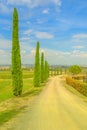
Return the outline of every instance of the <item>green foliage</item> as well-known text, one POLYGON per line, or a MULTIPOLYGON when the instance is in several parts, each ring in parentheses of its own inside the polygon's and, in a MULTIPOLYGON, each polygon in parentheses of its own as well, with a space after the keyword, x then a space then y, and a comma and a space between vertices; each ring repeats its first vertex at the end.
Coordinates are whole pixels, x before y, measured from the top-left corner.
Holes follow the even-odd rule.
POLYGON ((60 75, 62 75, 62 68, 60 68, 60 75))
POLYGON ((51 68, 51 76, 53 76, 53 68, 51 68))
MULTIPOLYGON (((13 98, 14 97, 12 93, 12 80, 10 76, 8 80, 8 77, 5 77, 6 72, 8 76, 11 72, 6 70, 4 72, 3 70, 3 78, 2 79, 0 78, 0 97, 0 102, 5 101, 7 99, 13 98)), ((33 75, 34 75, 32 71, 27 70, 23 70, 23 82, 24 86, 22 92, 22 94, 23 92, 22 97, 25 92, 26 92, 26 93, 31 91, 32 88, 33 90, 38 88, 34 88, 33 85, 33 75)), ((2 73, 0 73, 0 76, 1 78, 2 77, 2 73)))
POLYGON ((59 75, 59 68, 57 68, 57 75, 59 75))
POLYGON ((87 83, 84 83, 77 80, 73 79, 70 77, 66 77, 66 83, 70 85, 74 88, 85 96, 87 96, 87 83))
POLYGON ((3 112, 0 113, 0 126, 4 124, 4 123, 8 121, 17 115, 20 111, 13 109, 15 110, 11 110, 3 112))
POLYGON ((69 72, 73 74, 73 75, 78 74, 82 71, 81 67, 77 65, 74 65, 69 68, 69 72))
MULTIPOLYGON (((9 71, 7 70, 3 70, 5 71, 0 71, 0 79, 8 79, 8 80, 12 78, 12 74, 10 70, 9 71)), ((33 75, 33 71, 25 70, 23 70, 23 76, 21 77, 26 78, 32 78, 34 74, 33 75)))
POLYGON ((42 51, 41 56, 41 83, 45 82, 44 81, 44 70, 45 72, 44 67, 44 53, 42 51))
POLYGON ((45 80, 46 82, 49 76, 49 65, 47 61, 45 61, 45 80))
POLYGON ((54 73, 55 77, 57 74, 57 70, 58 69, 54 68, 54 73))
POLYGON ((67 74, 67 68, 65 68, 65 74, 67 74))
POLYGON ((34 96, 39 94, 42 91, 43 87, 43 83, 41 87, 37 87, 37 88, 33 86, 33 71, 25 70, 23 70, 23 82, 24 86, 22 92, 23 93, 19 101, 18 97, 14 98, 16 97, 12 94, 12 80, 10 76, 8 80, 8 77, 6 76, 5 78, 5 74, 10 75, 12 75, 9 73, 11 73, 9 69, 9 71, 5 70, 3 72, 4 73, 2 78, 2 73, 1 71, 0 74, 0 78, 1 76, 0 81, 0 103, 4 104, 2 106, 2 108, 0 112, 0 126, 3 125, 4 125, 4 123, 8 122, 8 121, 16 116, 16 114, 18 114, 22 111, 20 110, 25 110, 23 109, 27 106, 23 104, 20 104, 21 101, 25 101, 26 103, 26 100, 30 99, 33 95, 34 98, 34 96), (3 112, 2 110, 3 108, 3 112), (8 100, 9 99, 11 100, 8 100))
POLYGON ((40 46, 39 42, 37 42, 36 49, 35 61, 34 70, 34 87, 39 87, 40 85, 40 78, 41 80, 40 75, 40 60, 39 56, 40 58, 39 54, 39 50, 40 46))
POLYGON ((20 48, 19 43, 18 28, 18 13, 16 8, 14 8, 13 17, 13 24, 12 39, 12 79, 13 89, 13 93, 16 97, 17 96, 21 95, 22 91, 23 84, 22 77, 21 63, 20 48))
POLYGON ((10 70, 2 70, 4 71, 0 71, 0 79, 11 79, 12 78, 12 74, 10 70))

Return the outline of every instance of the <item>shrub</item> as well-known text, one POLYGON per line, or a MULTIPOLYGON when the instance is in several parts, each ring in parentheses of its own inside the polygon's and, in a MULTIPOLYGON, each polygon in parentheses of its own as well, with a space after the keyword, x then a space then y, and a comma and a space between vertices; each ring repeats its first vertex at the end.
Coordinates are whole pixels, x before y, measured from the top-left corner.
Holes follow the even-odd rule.
POLYGON ((80 66, 76 65, 74 65, 69 68, 69 72, 73 74, 73 75, 77 74, 76 75, 80 73, 81 73, 82 70, 80 66))
POLYGON ((87 83, 84 83, 77 80, 73 79, 70 77, 66 77, 66 83, 73 87, 74 88, 85 96, 87 96, 87 83))

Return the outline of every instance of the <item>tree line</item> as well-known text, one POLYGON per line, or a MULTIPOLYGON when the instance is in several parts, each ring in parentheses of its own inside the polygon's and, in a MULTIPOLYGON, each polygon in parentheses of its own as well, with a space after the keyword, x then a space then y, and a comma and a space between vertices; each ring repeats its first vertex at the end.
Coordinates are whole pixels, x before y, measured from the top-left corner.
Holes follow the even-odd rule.
POLYGON ((41 61, 40 58, 40 44, 41 43, 37 42, 36 49, 35 61, 34 70, 34 85, 35 87, 39 87, 40 85, 40 83, 42 83, 46 82, 49 76, 49 65, 47 61, 46 61, 44 57, 44 53, 42 51, 41 56, 41 61))
MULTIPOLYGON (((19 31, 18 20, 19 22, 18 17, 18 12, 16 8, 14 8, 13 15, 13 21, 12 36, 12 78, 13 94, 16 96, 18 96, 22 94, 23 83, 22 74, 21 59, 20 51, 19 36, 19 31)), ((42 83, 46 82, 49 76, 49 65, 47 61, 46 61, 44 57, 44 53, 42 51, 41 55, 41 59, 40 56, 40 44, 41 43, 37 42, 36 47, 35 61, 34 68, 34 87, 39 87, 41 83, 42 83)))

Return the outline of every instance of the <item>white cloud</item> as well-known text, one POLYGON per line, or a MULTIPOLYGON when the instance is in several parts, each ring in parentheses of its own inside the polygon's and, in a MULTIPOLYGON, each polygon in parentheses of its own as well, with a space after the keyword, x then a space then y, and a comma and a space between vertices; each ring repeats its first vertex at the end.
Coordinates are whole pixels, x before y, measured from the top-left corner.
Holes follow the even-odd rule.
POLYGON ((2 49, 0 49, 0 64, 11 64, 11 55, 10 51, 2 49))
POLYGON ((45 9, 41 12, 44 14, 48 14, 49 13, 49 9, 45 9))
POLYGON ((10 10, 5 4, 1 3, 0 4, 0 12, 3 13, 9 13, 10 11, 10 10))
MULTIPOLYGON (((87 52, 78 50, 78 48, 82 48, 81 47, 77 47, 73 49, 76 49, 74 50, 69 52, 67 51, 62 51, 50 49, 42 48, 41 47, 40 52, 44 52, 46 60, 49 60, 47 61, 51 64, 58 64, 56 65, 62 64, 69 65, 73 64, 77 64, 81 65, 79 64, 87 65, 86 58, 87 60, 87 52)), ((32 47, 32 44, 28 44, 25 42, 24 44, 24 42, 20 44, 21 48, 21 52, 22 64, 32 64, 34 63, 35 53, 35 49, 36 48, 32 47)), ((11 64, 11 41, 4 39, 0 39, 0 63, 3 64, 11 64)))
POLYGON ((71 52, 60 51, 48 49, 44 49, 46 59, 47 59, 50 64, 58 64, 56 65, 61 64, 67 65, 76 64, 83 65, 87 65, 86 58, 87 60, 87 52, 78 50, 70 51, 71 52))
MULTIPOLYGON (((71 56, 72 57, 77 58, 75 57, 80 58, 87 58, 87 52, 83 51, 76 50, 72 51, 71 56)), ((84 63, 85 63, 85 62, 84 61, 84 63)))
POLYGON ((83 49, 85 47, 83 46, 74 46, 71 48, 76 49, 83 49))
POLYGON ((33 31, 34 30, 30 29, 25 31, 22 33, 25 35, 30 35, 33 31))
POLYGON ((44 23, 44 21, 40 19, 37 19, 37 23, 40 24, 44 23))
POLYGON ((46 32, 36 32, 35 35, 37 38, 44 39, 50 39, 54 38, 54 35, 51 34, 46 32))
POLYGON ((54 35, 51 34, 47 32, 43 32, 37 31, 30 29, 25 31, 24 30, 23 34, 28 36, 28 38, 26 37, 20 38, 24 40, 24 39, 27 40, 25 39, 30 39, 29 36, 33 35, 35 37, 41 39, 50 39, 54 38, 54 35))
POLYGON ((30 40, 30 37, 24 37, 20 38, 20 41, 26 41, 30 40))
POLYGON ((25 5, 31 7, 31 8, 36 7, 40 5, 43 5, 41 6, 45 5, 49 5, 47 4, 52 3, 60 7, 61 5, 61 0, 43 0, 45 1, 39 0, 7 0, 7 3, 10 4, 15 5, 13 4, 21 5, 25 5))
MULTIPOLYGON (((71 37, 73 38, 69 41, 72 43, 77 43, 78 45, 85 44, 87 43, 87 34, 75 34, 71 37)), ((79 46, 76 48, 80 47, 78 48, 80 49, 85 47, 79 46)))
POLYGON ((87 38, 87 34, 76 34, 72 36, 74 37, 72 38, 78 39, 82 39, 87 38))
POLYGON ((10 49, 11 47, 11 41, 3 38, 0 38, 0 48, 6 49, 10 49))
MULTIPOLYGON (((30 51, 32 55, 36 56, 35 55, 36 49, 34 48, 32 49, 30 50, 32 51, 30 51)), ((43 53, 41 52, 45 53, 45 50, 44 49, 40 49, 40 53, 43 53)))

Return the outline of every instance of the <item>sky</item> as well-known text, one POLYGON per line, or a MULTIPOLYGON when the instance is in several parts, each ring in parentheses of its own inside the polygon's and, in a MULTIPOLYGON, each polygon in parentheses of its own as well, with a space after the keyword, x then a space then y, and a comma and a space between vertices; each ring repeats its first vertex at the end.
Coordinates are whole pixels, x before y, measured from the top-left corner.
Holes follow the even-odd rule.
POLYGON ((44 52, 45 56, 45 59, 48 60, 49 64, 54 65, 71 65, 75 64, 82 65, 87 65, 87 0, 43 0, 45 1, 39 0, 0 0, 0 65, 5 64, 11 64, 11 58, 12 38, 12 19, 13 11, 14 7, 16 7, 18 11, 19 17, 19 37, 21 52, 21 56, 22 64, 34 64, 35 49, 37 41, 41 42, 40 43, 40 52, 44 52))

